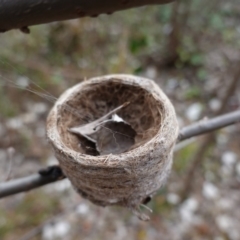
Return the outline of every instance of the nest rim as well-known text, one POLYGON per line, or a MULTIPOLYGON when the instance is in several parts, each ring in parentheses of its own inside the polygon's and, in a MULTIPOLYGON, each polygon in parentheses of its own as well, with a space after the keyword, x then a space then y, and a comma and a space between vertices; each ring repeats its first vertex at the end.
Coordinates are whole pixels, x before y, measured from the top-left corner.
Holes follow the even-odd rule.
MULTIPOLYGON (((117 167, 129 167, 131 161, 134 157, 134 153, 137 151, 139 161, 141 161, 140 156, 146 155, 146 148, 149 151, 153 151, 156 144, 155 143, 163 142, 164 138, 162 139, 158 137, 161 135, 163 125, 166 120, 170 121, 169 116, 168 119, 163 116, 159 127, 155 134, 148 141, 141 145, 137 147, 122 153, 118 154, 112 154, 95 156, 79 152, 72 149, 65 144, 62 140, 58 130, 58 124, 59 119, 58 114, 58 106, 69 100, 72 94, 78 91, 80 85, 85 84, 94 84, 106 82, 113 79, 126 85, 134 85, 143 89, 150 94, 151 94, 155 101, 161 103, 162 107, 162 112, 167 110, 174 114, 175 114, 175 110, 171 104, 171 109, 166 109, 166 102, 169 103, 170 101, 163 91, 161 90, 155 82, 149 79, 137 76, 130 75, 126 74, 112 74, 98 77, 94 77, 87 80, 79 83, 70 88, 63 93, 56 102, 49 114, 47 120, 47 137, 50 143, 56 151, 57 150, 60 154, 64 154, 70 159, 83 166, 100 167, 106 168, 117 167), (153 86, 158 88, 157 94, 151 89, 153 86), (161 100, 159 97, 159 90, 161 94, 161 100)), ((177 136, 178 132, 178 124, 173 135, 177 136)), ((171 143, 169 143, 169 148, 176 143, 174 141, 171 143)), ((134 166, 137 163, 133 161, 134 166)), ((171 120, 174 122, 174 119, 171 120)))

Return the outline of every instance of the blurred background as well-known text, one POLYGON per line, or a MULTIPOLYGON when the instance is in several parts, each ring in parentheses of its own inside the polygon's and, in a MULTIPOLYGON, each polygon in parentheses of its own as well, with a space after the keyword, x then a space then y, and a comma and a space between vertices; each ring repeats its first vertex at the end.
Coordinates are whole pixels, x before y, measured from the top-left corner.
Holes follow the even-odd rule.
MULTIPOLYGON (((16 30, 0 34, 0 181, 5 182, 7 177, 13 179, 37 172, 40 168, 57 163, 45 136, 45 123, 47 115, 56 98, 69 87, 85 79, 96 76, 114 73, 123 73, 139 75, 155 80, 172 101, 177 113, 180 127, 185 126, 202 119, 238 109, 240 105, 240 7, 239 0, 219 1, 195 0, 184 0, 162 6, 150 6, 92 18, 61 22, 31 27, 29 35, 16 30)), ((71 240, 79 239, 84 240, 106 239, 121 240, 125 239, 148 240, 186 240, 191 239, 240 240, 240 123, 217 131, 213 134, 192 139, 177 146, 174 156, 173 169, 167 184, 153 199, 148 205, 153 211, 150 222, 142 222, 125 209, 115 207, 103 208, 95 206, 75 193, 67 179, 35 190, 6 198, 0 201, 0 239, 7 240, 21 239, 52 240, 58 239, 71 240)))

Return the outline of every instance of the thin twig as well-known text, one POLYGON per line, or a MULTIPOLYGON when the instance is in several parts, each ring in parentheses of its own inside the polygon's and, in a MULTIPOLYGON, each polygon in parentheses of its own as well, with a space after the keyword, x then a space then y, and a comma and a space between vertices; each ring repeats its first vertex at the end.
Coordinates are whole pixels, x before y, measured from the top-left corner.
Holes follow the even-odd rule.
MULTIPOLYGON (((26 177, 13 180, 6 182, 0 184, 0 198, 6 197, 14 194, 30 190, 65 178, 60 167, 58 166, 52 166, 41 170, 37 173, 26 177)), ((210 119, 198 122, 191 125, 185 127, 181 129, 179 133, 178 142, 203 134, 208 133, 227 126, 240 122, 240 109, 231 113, 226 114, 210 119)))
POLYGON ((185 127, 182 128, 180 132, 178 137, 178 141, 182 141, 191 137, 201 135, 205 133, 211 132, 224 127, 231 125, 235 123, 240 122, 240 110, 238 110, 227 114, 221 115, 217 117, 207 120, 202 120, 189 126, 185 127))

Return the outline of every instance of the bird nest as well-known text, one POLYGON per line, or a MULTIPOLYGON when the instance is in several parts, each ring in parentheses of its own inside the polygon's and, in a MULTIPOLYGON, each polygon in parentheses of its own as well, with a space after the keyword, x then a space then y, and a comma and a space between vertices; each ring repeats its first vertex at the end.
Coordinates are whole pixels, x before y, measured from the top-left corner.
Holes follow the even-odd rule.
POLYGON ((48 117, 47 124, 47 135, 62 169, 78 193, 85 198, 98 205, 104 206, 111 205, 119 205, 129 208, 142 219, 147 219, 146 215, 140 213, 139 206, 147 202, 150 198, 165 182, 171 168, 173 148, 178 134, 178 126, 174 109, 170 101, 162 91, 153 81, 143 78, 127 75, 108 75, 87 80, 67 90, 56 102, 48 117))

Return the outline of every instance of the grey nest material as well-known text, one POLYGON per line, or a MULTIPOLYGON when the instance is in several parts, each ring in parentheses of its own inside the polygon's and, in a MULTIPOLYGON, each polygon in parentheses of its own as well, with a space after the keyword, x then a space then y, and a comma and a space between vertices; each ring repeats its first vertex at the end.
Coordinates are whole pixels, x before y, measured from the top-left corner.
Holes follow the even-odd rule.
POLYGON ((100 206, 117 205, 129 208, 142 219, 147 220, 147 216, 140 211, 140 207, 165 183, 171 169, 173 149, 178 135, 178 125, 174 108, 170 101, 160 88, 152 80, 130 75, 108 75, 90 79, 74 86, 66 91, 56 102, 47 119, 47 136, 57 158, 64 173, 69 179, 76 190, 83 197, 100 206), (98 122, 93 130, 97 132, 89 134, 86 130, 94 121, 98 122), (118 121, 114 122, 113 114, 118 121), (80 129, 79 133, 72 129, 80 129))

